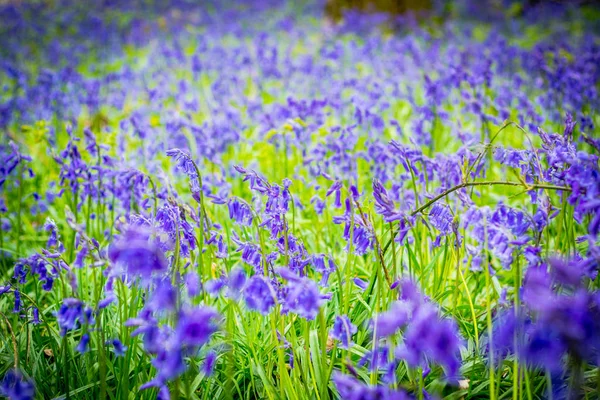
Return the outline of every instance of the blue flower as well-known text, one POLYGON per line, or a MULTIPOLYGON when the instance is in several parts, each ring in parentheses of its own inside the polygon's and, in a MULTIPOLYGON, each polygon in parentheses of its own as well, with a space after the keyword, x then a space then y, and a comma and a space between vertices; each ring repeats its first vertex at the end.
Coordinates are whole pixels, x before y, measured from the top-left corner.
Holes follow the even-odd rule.
POLYGON ((250 309, 258 311, 264 315, 268 314, 275 305, 276 299, 276 294, 271 284, 263 277, 255 274, 248 282, 244 290, 244 296, 246 303, 250 309))
POLYGON ((200 346, 206 343, 214 332, 218 329, 215 320, 219 315, 214 309, 207 307, 195 307, 197 308, 188 309, 181 312, 175 331, 176 340, 183 345, 191 347, 200 346))
POLYGON ((33 384, 27 379, 23 377, 21 373, 15 370, 9 370, 4 377, 0 385, 0 395, 6 397, 10 400, 33 400, 35 396, 35 389, 33 384))
POLYGON ((351 323, 348 317, 344 315, 336 316, 333 328, 330 333, 333 338, 340 341, 340 347, 347 349, 351 346, 352 342, 352 337, 357 331, 357 327, 351 323))
POLYGON ((80 353, 85 353, 88 351, 89 345, 90 337, 88 333, 85 333, 81 338, 79 343, 77 346, 76 350, 80 353))
POLYGON ((230 218, 238 224, 242 226, 251 226, 253 221, 253 214, 250 206, 246 203, 237 199, 238 198, 232 198, 228 203, 229 214, 230 218))
POLYGON ((241 268, 237 267, 232 269, 229 274, 227 283, 228 289, 228 296, 235 299, 238 299, 246 282, 246 275, 245 271, 241 268))
POLYGON ((123 345, 121 341, 116 338, 110 341, 107 343, 113 346, 113 350, 116 356, 120 357, 124 356, 127 349, 127 347, 123 345))
POLYGON ((147 280, 166 271, 167 269, 167 263, 163 253, 158 247, 152 237, 152 232, 146 228, 141 227, 129 226, 121 237, 110 246, 108 253, 109 259, 116 265, 123 268, 126 273, 133 277, 140 277, 147 280))
POLYGON ((213 351, 209 351, 206 355, 206 356, 203 363, 202 364, 201 369, 202 373, 206 376, 211 376, 213 375, 216 364, 217 356, 215 352, 213 351))
POLYGON ((320 293, 317 284, 308 278, 302 277, 290 281, 286 287, 285 302, 284 304, 286 308, 309 320, 313 320, 317 315, 324 298, 320 293))
POLYGON ((411 398, 405 391, 391 389, 385 386, 371 386, 361 382, 355 378, 335 371, 332 379, 340 396, 341 399, 348 400, 408 400, 411 398))
POLYGON ((188 177, 190 181, 190 188, 192 193, 198 193, 201 191, 200 182, 200 178, 193 162, 188 154, 177 148, 167 150, 166 155, 174 158, 177 164, 177 168, 183 171, 188 177))
POLYGON ((64 336, 69 331, 77 328, 82 324, 93 324, 92 311, 89 307, 84 307, 84 303, 79 300, 74 298, 65 298, 56 316, 60 329, 61 335, 64 336))
POLYGON ((183 278, 185 286, 187 290, 188 296, 193 297, 197 296, 200 294, 202 286, 200 279, 197 273, 193 271, 189 271, 189 272, 185 274, 183 278))

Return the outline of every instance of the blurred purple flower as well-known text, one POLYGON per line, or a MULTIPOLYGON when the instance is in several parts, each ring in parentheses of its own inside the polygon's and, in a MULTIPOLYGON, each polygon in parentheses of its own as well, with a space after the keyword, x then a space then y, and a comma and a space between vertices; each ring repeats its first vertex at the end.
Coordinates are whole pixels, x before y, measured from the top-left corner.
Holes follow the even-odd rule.
POLYGON ((336 318, 333 327, 330 333, 331 336, 339 341, 340 341, 340 347, 346 349, 350 347, 352 343, 352 337, 357 331, 357 327, 351 323, 348 317, 344 315, 336 316, 336 318))

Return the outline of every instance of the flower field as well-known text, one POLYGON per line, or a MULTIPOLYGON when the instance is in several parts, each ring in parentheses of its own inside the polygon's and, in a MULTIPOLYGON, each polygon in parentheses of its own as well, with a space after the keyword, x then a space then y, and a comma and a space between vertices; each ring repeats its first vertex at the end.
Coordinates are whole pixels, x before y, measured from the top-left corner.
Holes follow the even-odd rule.
POLYGON ((284 399, 347 400, 404 399, 600 399, 600 116, 600 11, 595 5, 551 2, 534 5, 506 2, 498 9, 483 1, 435 2, 428 14, 394 16, 347 9, 340 20, 325 16, 325 2, 239 1, 63 1, 0 2, 0 395, 12 399, 284 399))

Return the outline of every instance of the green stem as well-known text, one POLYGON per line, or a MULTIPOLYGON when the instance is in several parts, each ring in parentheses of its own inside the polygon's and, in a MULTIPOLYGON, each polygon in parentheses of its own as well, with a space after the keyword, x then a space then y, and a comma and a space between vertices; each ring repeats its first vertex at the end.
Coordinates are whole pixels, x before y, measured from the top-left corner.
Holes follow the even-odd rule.
POLYGON ((6 315, 0 312, 0 314, 4 319, 7 325, 8 329, 9 330, 12 342, 14 355, 14 369, 18 371, 19 365, 19 355, 17 342, 15 334, 11 324, 9 320, 6 316, 6 315))
POLYGON ((19 166, 19 178, 18 199, 18 203, 17 226, 16 249, 15 255, 18 260, 21 256, 20 251, 21 243, 22 215, 23 198, 24 172, 24 167, 22 161, 19 166))
MULTIPOLYGON (((519 369, 518 356, 517 349, 519 348, 518 343, 519 333, 517 329, 515 329, 514 336, 514 345, 515 353, 513 363, 513 399, 516 400, 519 398, 519 369)), ((519 255, 516 255, 516 261, 514 267, 515 280, 514 284, 515 308, 515 317, 517 321, 519 317, 520 299, 519 293, 521 284, 521 277, 519 261, 519 255)), ((517 324, 518 327, 518 321, 517 324)))
MULTIPOLYGON (((483 268, 485 276, 486 294, 486 316, 489 344, 489 370, 490 400, 496 400, 495 381, 495 362, 494 357, 493 334, 492 312, 491 305, 491 289, 492 291, 490 268, 489 262, 484 262, 483 268)), ((487 250, 488 246, 487 237, 487 224, 484 220, 484 232, 485 250, 484 257, 487 257, 487 250)))

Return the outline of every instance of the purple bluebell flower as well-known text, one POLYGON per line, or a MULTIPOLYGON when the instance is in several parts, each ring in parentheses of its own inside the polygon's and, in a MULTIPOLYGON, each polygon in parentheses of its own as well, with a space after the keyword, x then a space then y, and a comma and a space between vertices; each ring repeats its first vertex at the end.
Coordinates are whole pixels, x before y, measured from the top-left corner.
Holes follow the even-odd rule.
POLYGON ((167 263, 163 253, 156 244, 152 236, 152 232, 146 228, 140 227, 129 226, 120 238, 112 244, 108 251, 108 255, 111 261, 116 265, 123 268, 126 273, 134 277, 138 277, 147 280, 153 276, 165 272, 167 268, 167 263))
POLYGON ((244 270, 240 267, 236 267, 231 270, 229 274, 227 283, 228 289, 228 296, 237 300, 241 294, 241 293, 246 282, 246 274, 244 270))
POLYGON ((47 232, 51 232, 49 238, 47 242, 47 247, 51 248, 55 246, 60 253, 64 252, 64 246, 60 240, 60 236, 58 232, 58 228, 55 222, 49 217, 44 224, 44 228, 47 232))
POLYGON ((15 289, 13 293, 14 295, 14 302, 13 313, 18 314, 19 314, 22 306, 20 291, 17 289, 15 289))
POLYGON ((197 273, 193 271, 189 271, 189 272, 185 274, 183 279, 185 286, 187 290, 188 296, 193 297, 197 296, 201 293, 202 285, 200 279, 197 273))
POLYGON ((334 205, 335 208, 340 208, 342 207, 341 198, 341 194, 342 182, 340 181, 335 181, 327 191, 326 193, 326 197, 328 197, 332 194, 335 194, 335 198, 334 205))
POLYGON ((354 282, 356 286, 363 290, 366 290, 368 286, 369 283, 366 281, 362 279, 357 277, 358 278, 354 278, 353 282, 354 282))
MULTIPOLYGON (((284 304, 285 308, 307 319, 312 320, 315 318, 324 299, 324 296, 320 294, 317 284, 307 277, 298 277, 291 272, 284 275, 284 279, 290 280, 285 288, 284 304)), ((280 274, 287 269, 280 267, 279 272, 280 274)))
POLYGON ((429 212, 429 220, 433 226, 443 234, 446 235, 452 233, 452 225, 453 217, 450 210, 447 206, 437 203, 435 203, 431 208, 429 212))
POLYGON ((77 351, 82 354, 87 352, 89 348, 89 345, 90 337, 88 333, 86 333, 82 335, 82 336, 79 343, 76 348, 77 351))
POLYGON ((147 304, 148 308, 154 311, 171 311, 175 309, 177 298, 177 289, 173 286, 168 278, 166 278, 157 282, 155 287, 150 296, 150 298, 147 304))
POLYGON ((164 349, 164 344, 168 341, 171 331, 169 327, 165 327, 159 328, 155 319, 146 312, 142 311, 142 315, 143 316, 126 321, 125 326, 138 326, 130 336, 134 337, 139 335, 143 335, 143 345, 145 351, 151 354, 156 354, 164 349))
POLYGON ((250 309, 255 310, 264 315, 268 314, 270 312, 271 308, 275 306, 276 296, 274 289, 267 279, 258 275, 254 275, 247 283, 244 289, 244 296, 246 303, 250 309))
POLYGON ((395 301, 391 306, 389 311, 379 314, 374 318, 375 330, 378 337, 384 337, 391 336, 401 328, 406 325, 410 319, 413 307, 410 303, 403 301, 395 301))
POLYGON ((58 324, 61 329, 61 335, 64 336, 69 331, 77 328, 80 324, 87 323, 86 318, 88 315, 84 309, 84 304, 80 300, 73 298, 65 298, 56 316, 58 324))
POLYGON ((163 385, 161 386, 160 387, 157 396, 157 400, 169 400, 172 398, 171 397, 168 386, 164 385, 163 385))
POLYGON ((35 396, 35 389, 33 383, 27 379, 19 372, 15 370, 9 370, 4 377, 0 385, 0 395, 6 397, 10 400, 33 400, 35 396))
POLYGON ((366 365, 370 372, 376 372, 387 369, 389 362, 390 348, 387 346, 377 346, 374 351, 372 350, 367 351, 357 364, 358 368, 366 365))
POLYGON ((416 310, 412 319, 406 330, 404 345, 397 349, 396 354, 399 358, 405 359, 409 364, 414 366, 421 365, 428 359, 442 365, 445 369, 448 376, 455 377, 460 366, 459 351, 460 340, 457 326, 453 321, 440 318, 436 309, 430 303, 425 303, 416 310))
POLYGON ((206 355, 206 356, 201 366, 201 372, 206 376, 212 376, 214 372, 216 364, 217 358, 217 354, 213 351, 209 351, 206 355))
POLYGON ((251 226, 253 221, 253 214, 250 206, 246 203, 237 199, 238 198, 231 198, 228 203, 229 214, 230 218, 240 225, 245 226, 251 226))
POLYGON ((324 210, 325 210, 326 204, 319 196, 316 195, 311 198, 310 203, 313 204, 314 209, 317 215, 322 215, 324 210))
POLYGON ((153 387, 161 388, 168 382, 178 377, 185 372, 186 368, 181 348, 170 343, 166 347, 162 347, 155 358, 152 360, 152 364, 157 370, 157 374, 154 379, 142 385, 139 389, 142 390, 153 387))
MULTIPOLYGON (((37 307, 33 306, 32 309, 32 324, 37 325, 41 324, 40 323, 39 310, 37 307)), ((0 293, 1 295, 1 290, 0 293)))
POLYGON ((552 257, 547 260, 550 267, 550 274, 556 282, 564 285, 575 286, 579 285, 586 272, 582 267, 580 261, 576 259, 570 260, 557 257, 552 257))
POLYGON ((101 299, 98 304, 98 309, 103 309, 107 307, 111 304, 116 300, 116 296, 113 294, 108 294, 105 298, 101 299))
MULTIPOLYGON (((509 354, 514 354, 520 350, 524 341, 526 333, 525 327, 526 323, 522 310, 517 310, 513 307, 500 311, 494 321, 493 332, 493 347, 494 351, 500 358, 504 358, 509 354), (515 336, 518 340, 517 348, 515 348, 515 336)), ((487 351, 491 348, 488 342, 487 351)))
POLYGON ((411 398, 405 391, 391 389, 385 386, 371 386, 361 382, 355 378, 350 376, 335 372, 332 379, 341 398, 345 400, 407 400, 411 398))
POLYGON ((387 191, 383 185, 378 179, 373 179, 373 194, 375 201, 375 208, 376 212, 384 217, 387 222, 403 219, 403 215, 398 209, 397 211, 394 202, 390 198, 387 191))
POLYGON ((333 259, 333 258, 325 256, 324 254, 317 254, 312 257, 313 264, 316 271, 322 274, 322 278, 321 283, 322 286, 326 286, 329 277, 337 268, 333 259))
POLYGON ((352 337, 357 331, 357 327, 353 325, 347 316, 342 315, 340 316, 336 316, 335 322, 330 334, 333 338, 340 341, 340 347, 347 349, 351 346, 352 342, 352 337))
MULTIPOLYGON (((169 204, 158 209, 155 218, 155 222, 158 232, 154 236, 153 243, 160 244, 162 251, 173 250, 179 237, 181 256, 188 257, 191 250, 196 249, 196 234, 195 229, 187 219, 186 214, 182 212, 180 207, 175 204, 169 204), (158 234, 161 230, 166 233, 166 237, 158 234)), ((192 214, 192 219, 197 219, 196 215, 192 214)))
POLYGON ((177 164, 177 168, 183 171, 187 175, 189 179, 190 187, 192 193, 199 193, 202 189, 200 186, 200 178, 197 171, 195 166, 189 154, 179 149, 175 148, 173 149, 167 150, 166 155, 174 158, 177 164))
POLYGON ((228 257, 228 253, 227 246, 224 241, 223 237, 221 234, 213 233, 213 235, 206 242, 207 245, 216 245, 217 249, 214 255, 218 258, 224 259, 228 257))
POLYGON ((246 263, 253 267, 254 267, 255 271, 261 271, 262 267, 263 258, 261 253, 261 249, 255 244, 248 242, 244 242, 239 239, 234 235, 232 239, 238 245, 237 252, 241 251, 241 259, 246 263))
POLYGON ((204 285, 204 290, 209 294, 213 296, 218 296, 223 289, 224 289, 227 284, 227 280, 223 277, 219 278, 213 279, 207 281, 204 285))
POLYGON ((214 309, 207 307, 195 307, 197 308, 187 309, 181 313, 175 331, 176 340, 183 345, 193 347, 202 345, 206 343, 217 329, 216 319, 219 315, 214 309))
POLYGON ((117 338, 114 339, 109 341, 108 343, 113 346, 113 350, 114 352, 117 357, 121 357, 124 356, 127 349, 127 347, 123 345, 121 341, 117 338))

